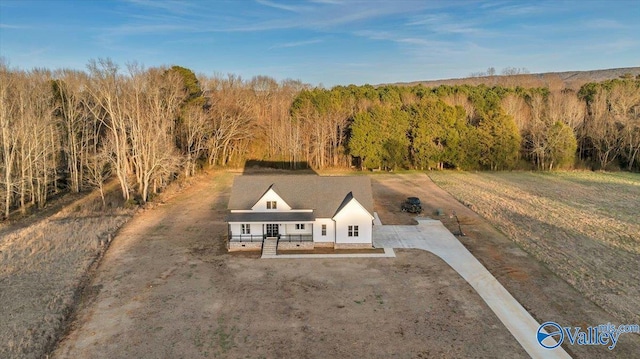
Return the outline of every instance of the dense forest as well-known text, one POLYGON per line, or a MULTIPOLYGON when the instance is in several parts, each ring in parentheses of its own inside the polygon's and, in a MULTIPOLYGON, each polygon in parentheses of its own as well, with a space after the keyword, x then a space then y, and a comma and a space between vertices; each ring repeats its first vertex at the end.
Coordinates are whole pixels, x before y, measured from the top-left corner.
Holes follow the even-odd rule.
POLYGON ((279 82, 263 76, 246 80, 234 75, 197 76, 190 70, 182 67, 146 68, 134 63, 121 68, 110 60, 89 61, 86 71, 36 69, 29 71, 14 69, 0 61, 0 197, 5 218, 15 209, 25 211, 30 206, 43 207, 52 194, 68 191, 75 192, 96 188, 102 193, 105 179, 117 177, 124 200, 143 203, 176 178, 189 177, 206 166, 241 166, 248 160, 276 161, 296 166, 303 164, 318 169, 332 167, 441 169, 445 168, 486 170, 581 168, 639 170, 640 163, 640 79, 631 77, 585 84, 580 90, 469 85, 428 87, 421 86, 338 86, 331 89, 315 88, 290 80, 279 82))

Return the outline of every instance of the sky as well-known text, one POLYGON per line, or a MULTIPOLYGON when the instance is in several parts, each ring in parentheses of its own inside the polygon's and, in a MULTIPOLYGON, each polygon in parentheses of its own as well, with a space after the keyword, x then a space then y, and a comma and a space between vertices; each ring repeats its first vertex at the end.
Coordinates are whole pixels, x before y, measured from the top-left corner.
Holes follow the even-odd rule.
POLYGON ((532 73, 598 69, 640 66, 640 0, 579 1, 461 1, 407 1, 311 0, 307 1, 259 0, 214 1, 140 0, 56 1, 0 0, 0 55, 9 66, 28 70, 36 67, 85 69, 90 59, 109 58, 124 67, 127 62, 137 62, 147 67, 179 65, 207 75, 232 73, 247 79, 263 74, 279 80, 294 79, 316 86, 376 84, 465 77, 492 67, 499 73, 506 67, 525 68, 532 73))

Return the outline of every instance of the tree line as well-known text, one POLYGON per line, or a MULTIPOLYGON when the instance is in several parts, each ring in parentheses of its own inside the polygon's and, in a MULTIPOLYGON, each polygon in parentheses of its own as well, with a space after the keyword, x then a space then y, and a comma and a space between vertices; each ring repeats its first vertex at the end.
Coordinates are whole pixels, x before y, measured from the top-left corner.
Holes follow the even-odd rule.
POLYGON ((578 91, 567 89, 552 91, 547 88, 532 88, 470 85, 442 86, 431 88, 420 86, 339 86, 332 89, 304 89, 292 104, 292 121, 311 121, 318 130, 309 132, 310 138, 301 145, 310 164, 314 167, 320 168, 338 163, 351 164, 365 168, 395 168, 486 170, 580 168, 639 170, 640 164, 640 78, 624 78, 586 84, 578 91), (344 155, 344 161, 326 162, 336 156, 344 155))
POLYGON ((34 69, 30 71, 11 69, 5 62, 0 62, 0 199, 3 205, 2 213, 5 218, 16 208, 24 212, 30 207, 43 207, 51 196, 62 191, 78 192, 93 188, 99 189, 104 203, 104 182, 112 176, 118 179, 123 200, 143 203, 179 176, 189 177, 205 166, 238 165, 258 149, 265 155, 287 151, 295 140, 292 133, 283 139, 281 126, 290 126, 289 105, 304 86, 298 81, 284 81, 279 83, 269 77, 256 77, 248 81, 233 75, 197 76, 188 69, 177 66, 169 68, 145 68, 133 62, 122 68, 107 58, 88 62, 87 71, 34 69))
POLYGON ((99 189, 104 201, 104 183, 107 178, 116 177, 124 200, 144 203, 177 177, 190 177, 205 166, 239 166, 249 159, 278 161, 294 167, 302 163, 317 169, 335 167, 440 169, 445 168, 500 170, 518 168, 553 169, 578 165, 596 168, 618 167, 634 170, 640 169, 640 79, 629 78, 586 84, 577 92, 571 90, 551 91, 547 88, 461 86, 338 86, 331 89, 313 88, 298 81, 288 80, 279 82, 264 75, 247 80, 234 75, 197 76, 190 70, 179 66, 148 68, 132 63, 122 68, 108 59, 90 60, 86 71, 36 69, 28 71, 12 68, 0 61, 0 198, 6 218, 14 208, 24 211, 31 206, 42 207, 53 194, 66 191, 78 192, 92 188, 99 189))

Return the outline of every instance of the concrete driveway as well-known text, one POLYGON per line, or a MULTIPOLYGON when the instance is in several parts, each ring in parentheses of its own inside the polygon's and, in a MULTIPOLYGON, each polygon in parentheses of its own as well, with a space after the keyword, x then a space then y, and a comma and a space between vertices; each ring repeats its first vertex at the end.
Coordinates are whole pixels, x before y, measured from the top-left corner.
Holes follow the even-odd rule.
POLYGON ((560 346, 551 350, 543 348, 537 341, 536 336, 539 324, 471 253, 444 226, 440 221, 427 218, 417 218, 418 225, 375 225, 373 234, 375 247, 409 248, 426 250, 440 257, 462 276, 477 292, 532 358, 571 358, 560 346))

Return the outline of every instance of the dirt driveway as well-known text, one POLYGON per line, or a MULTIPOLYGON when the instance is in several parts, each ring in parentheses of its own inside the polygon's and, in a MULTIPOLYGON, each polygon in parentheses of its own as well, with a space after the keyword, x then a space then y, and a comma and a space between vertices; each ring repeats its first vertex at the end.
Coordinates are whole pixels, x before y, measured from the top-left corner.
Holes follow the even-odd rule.
POLYGON ((233 174, 223 173, 207 177, 158 208, 141 213, 128 223, 114 240, 92 284, 92 292, 82 305, 74 328, 54 353, 55 358, 101 357, 126 358, 284 357, 320 358, 365 357, 371 358, 492 357, 527 357, 526 353, 469 285, 437 257, 420 250, 399 250, 396 258, 291 260, 260 260, 257 255, 232 255, 225 252, 220 236, 227 228, 222 221, 233 174))

